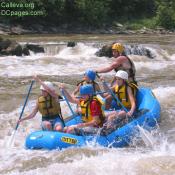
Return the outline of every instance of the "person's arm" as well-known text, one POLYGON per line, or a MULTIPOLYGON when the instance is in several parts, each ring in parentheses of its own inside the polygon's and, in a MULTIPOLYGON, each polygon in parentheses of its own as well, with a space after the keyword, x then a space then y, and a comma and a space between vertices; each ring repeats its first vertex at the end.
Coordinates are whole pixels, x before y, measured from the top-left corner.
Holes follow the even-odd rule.
POLYGON ((49 88, 37 75, 32 77, 34 78, 34 79, 39 82, 50 95, 55 98, 58 99, 58 95, 55 91, 55 90, 49 88))
POLYGON ((112 64, 106 67, 102 68, 96 70, 97 73, 106 73, 112 71, 114 69, 112 65, 112 64))
POLYGON ((98 73, 106 73, 112 71, 112 70, 117 68, 124 63, 127 59, 125 56, 119 56, 119 57, 115 59, 112 63, 113 64, 111 64, 108 66, 104 68, 98 69, 95 71, 98 73))
POLYGON ((101 83, 102 81, 103 89, 107 92, 108 92, 106 95, 105 93, 105 97, 107 94, 109 94, 109 90, 110 88, 113 92, 115 88, 115 86, 111 87, 109 87, 109 86, 105 80, 103 79, 105 78, 101 76, 100 79, 101 83))
POLYGON ((18 122, 21 122, 25 120, 28 120, 35 117, 38 111, 38 103, 36 103, 36 105, 32 112, 27 116, 19 120, 18 122))
POLYGON ((76 96, 78 93, 81 85, 78 85, 74 91, 72 92, 72 96, 76 96))
POLYGON ((136 104, 135 101, 134 96, 130 87, 128 87, 127 90, 130 102, 131 102, 131 107, 130 112, 129 110, 127 114, 130 116, 132 116, 136 108, 136 104))
POLYGON ((96 92, 101 92, 101 89, 98 83, 95 83, 95 88, 96 92))
POLYGON ((89 122, 77 124, 77 128, 87 127, 92 126, 98 125, 99 119, 100 121, 99 116, 93 116, 93 120, 89 122))
POLYGON ((70 94, 65 88, 62 83, 60 86, 59 84, 59 87, 62 91, 63 89, 64 94, 71 103, 74 103, 79 104, 79 99, 78 99, 75 97, 70 95, 70 94))

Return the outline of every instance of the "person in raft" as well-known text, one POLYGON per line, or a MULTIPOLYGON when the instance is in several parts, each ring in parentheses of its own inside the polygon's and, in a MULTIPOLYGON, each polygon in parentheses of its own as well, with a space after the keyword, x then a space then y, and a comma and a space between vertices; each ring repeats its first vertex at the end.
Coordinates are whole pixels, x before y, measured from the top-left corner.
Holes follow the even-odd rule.
MULTIPOLYGON (((137 82, 135 78, 136 71, 134 63, 125 53, 125 49, 123 45, 120 43, 114 43, 112 46, 112 52, 114 59, 112 63, 107 66, 102 68, 96 69, 96 73, 105 73, 109 72, 113 70, 116 72, 120 70, 126 71, 128 74, 128 83, 130 86, 135 97, 138 89, 137 82)), ((113 106, 116 106, 116 102, 113 100, 112 100, 110 105, 111 107, 117 109, 113 106)), ((111 83, 111 86, 113 86, 116 82, 114 77, 111 83)))
POLYGON ((55 89, 52 83, 47 81, 44 82, 39 79, 39 77, 35 76, 33 78, 41 84, 40 88, 41 92, 41 94, 38 98, 36 102, 36 104, 33 110, 29 115, 24 118, 21 119, 17 122, 22 122, 22 121, 30 119, 35 117, 38 111, 41 113, 42 117, 42 121, 41 125, 43 130, 49 130, 62 131, 64 126, 65 126, 64 121, 62 117, 60 104, 59 101, 60 96, 55 92, 55 89))
MULTIPOLYGON (((115 120, 118 119, 127 119, 127 117, 132 117, 134 112, 135 112, 136 106, 136 100, 129 84, 127 83, 128 79, 128 74, 126 71, 120 70, 116 73, 115 78, 116 83, 112 88, 112 89, 114 93, 118 98, 122 104, 128 111, 128 112, 125 111, 120 104, 116 102, 117 106, 117 108, 120 107, 121 111, 112 111, 107 117, 107 128, 109 128, 113 126, 115 120)), ((113 98, 112 97, 110 93, 106 98, 106 103, 108 103, 108 100, 113 98)), ((103 77, 102 79, 101 77, 102 82, 104 81, 103 77)), ((104 89, 106 88, 104 83, 104 89)))
POLYGON ((101 102, 98 100, 94 94, 94 90, 92 85, 89 84, 80 86, 80 93, 81 97, 80 99, 76 98, 75 97, 70 95, 69 93, 61 83, 60 87, 63 91, 68 100, 72 103, 80 104, 82 116, 82 120, 83 122, 76 125, 74 125, 67 127, 64 128, 64 131, 68 133, 78 134, 77 131, 78 130, 79 132, 81 127, 81 132, 86 133, 84 134, 91 133, 98 131, 93 129, 96 129, 101 128, 103 125, 105 118, 102 108, 101 102))
MULTIPOLYGON (((80 91, 80 87, 84 85, 91 84, 93 87, 93 92, 96 93, 101 92, 100 86, 98 84, 95 80, 96 78, 96 72, 92 71, 94 70, 88 69, 84 74, 83 79, 82 81, 78 83, 76 89, 73 91, 72 96, 76 97, 77 94, 80 95, 79 93, 80 91)), ((105 104, 103 97, 103 94, 100 95, 99 93, 97 96, 98 100, 100 100, 103 105, 105 104)), ((77 111, 75 111, 79 114, 81 114, 81 109, 79 105, 77 105, 77 111)))
POLYGON ((136 69, 135 71, 135 66, 133 62, 129 57, 125 55, 125 50, 124 46, 120 43, 114 43, 112 46, 112 53, 114 58, 115 58, 111 64, 105 67, 97 69, 96 72, 99 73, 105 73, 109 72, 113 70, 116 72, 120 70, 123 70, 127 72, 128 74, 128 81, 131 82, 136 83, 135 77, 136 69))
POLYGON ((84 74, 83 80, 82 81, 78 83, 76 88, 73 92, 72 95, 76 96, 79 92, 80 91, 80 87, 83 85, 90 84, 92 84, 94 93, 99 92, 101 91, 100 87, 96 81, 95 82, 96 76, 96 72, 92 71, 94 70, 88 69, 84 74))

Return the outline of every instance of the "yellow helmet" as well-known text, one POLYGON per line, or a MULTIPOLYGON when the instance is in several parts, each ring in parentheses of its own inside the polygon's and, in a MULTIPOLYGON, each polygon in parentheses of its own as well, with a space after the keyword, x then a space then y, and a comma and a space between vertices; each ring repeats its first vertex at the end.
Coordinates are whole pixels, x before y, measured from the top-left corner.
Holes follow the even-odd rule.
POLYGON ((124 46, 123 45, 119 43, 116 43, 112 45, 112 50, 115 50, 119 52, 119 53, 123 53, 124 50, 124 46))

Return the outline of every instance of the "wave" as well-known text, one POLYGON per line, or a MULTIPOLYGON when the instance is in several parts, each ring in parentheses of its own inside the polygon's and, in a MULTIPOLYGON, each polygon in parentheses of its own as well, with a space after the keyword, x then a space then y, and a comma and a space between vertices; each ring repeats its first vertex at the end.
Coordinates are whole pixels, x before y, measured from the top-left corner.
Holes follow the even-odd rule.
MULTIPOLYGON (((50 55, 46 53, 38 54, 33 53, 29 56, 25 56, 21 57, 13 56, 0 57, 0 76, 6 77, 27 76, 32 76, 33 74, 52 75, 68 75, 77 74, 77 75, 82 73, 87 69, 91 68, 92 69, 96 69, 100 67, 104 67, 108 65, 112 62, 112 58, 103 57, 99 57, 95 56, 95 52, 99 49, 91 45, 86 44, 82 43, 78 43, 75 47, 67 47, 64 45, 59 46, 58 53, 54 55, 50 55)), ((137 56, 129 55, 134 62, 138 71, 142 71, 149 72, 146 70, 161 70, 166 68, 169 66, 175 65, 174 59, 174 55, 168 57, 168 61, 162 58, 161 54, 157 54, 159 55, 154 59, 150 59, 144 56, 137 56)))

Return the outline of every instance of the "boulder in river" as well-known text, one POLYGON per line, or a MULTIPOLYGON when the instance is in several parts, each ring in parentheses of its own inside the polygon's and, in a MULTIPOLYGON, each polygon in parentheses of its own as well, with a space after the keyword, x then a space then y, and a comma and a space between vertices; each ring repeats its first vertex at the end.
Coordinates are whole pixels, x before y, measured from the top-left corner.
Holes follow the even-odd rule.
POLYGON ((34 52, 35 53, 42 53, 44 52, 44 48, 38 45, 30 44, 22 45, 17 42, 14 40, 6 39, 2 39, 4 38, 0 37, 0 54, 1 56, 14 55, 19 56, 26 55, 30 55, 30 50, 34 52))
POLYGON ((26 44, 25 47, 30 50, 34 52, 35 53, 44 53, 44 48, 38 45, 32 44, 26 44))
POLYGON ((15 41, 12 41, 8 39, 6 40, 4 40, 0 41, 0 55, 11 55, 22 56, 22 46, 15 41))
POLYGON ((103 46, 100 50, 95 53, 97 56, 101 57, 105 56, 111 58, 113 56, 112 53, 112 43, 111 45, 107 45, 103 46))
MULTIPOLYGON (((125 45, 125 54, 128 55, 136 55, 147 56, 147 57, 152 59, 153 58, 156 56, 152 53, 152 51, 147 48, 140 45, 125 45)), ((112 44, 108 44, 110 45, 105 45, 94 54, 100 57, 104 56, 107 57, 111 58, 113 56, 112 53, 112 44)))
POLYGON ((76 46, 76 42, 72 41, 70 41, 67 43, 67 47, 75 47, 76 46))

